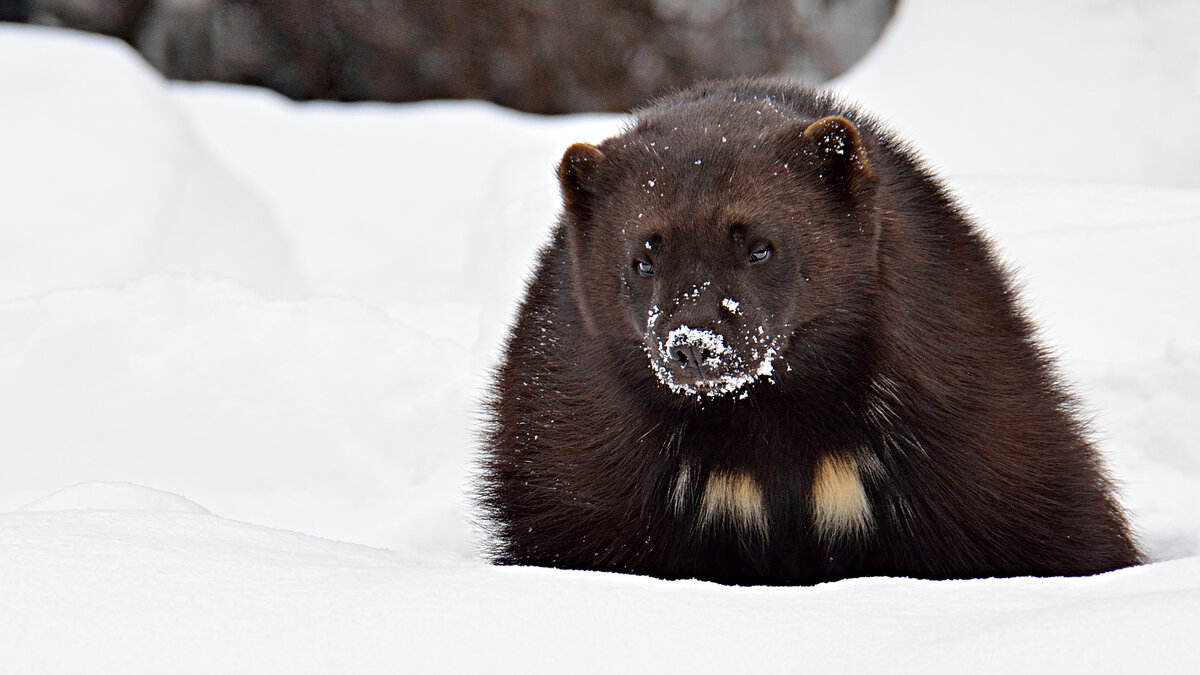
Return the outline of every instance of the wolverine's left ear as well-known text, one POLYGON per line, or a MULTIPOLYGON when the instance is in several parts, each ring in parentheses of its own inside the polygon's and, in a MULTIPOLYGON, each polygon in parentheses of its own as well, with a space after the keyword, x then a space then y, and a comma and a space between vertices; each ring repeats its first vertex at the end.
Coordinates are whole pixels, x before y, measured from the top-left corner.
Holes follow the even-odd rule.
POLYGON ((596 146, 585 143, 575 143, 566 150, 558 168, 560 188, 566 210, 582 222, 587 220, 594 200, 594 179, 597 167, 604 155, 596 146))
POLYGON ((816 168, 820 179, 838 195, 848 197, 860 195, 875 185, 876 177, 868 159, 864 142, 856 126, 842 116, 828 116, 812 122, 796 121, 784 128, 782 141, 787 155, 801 159, 816 168))

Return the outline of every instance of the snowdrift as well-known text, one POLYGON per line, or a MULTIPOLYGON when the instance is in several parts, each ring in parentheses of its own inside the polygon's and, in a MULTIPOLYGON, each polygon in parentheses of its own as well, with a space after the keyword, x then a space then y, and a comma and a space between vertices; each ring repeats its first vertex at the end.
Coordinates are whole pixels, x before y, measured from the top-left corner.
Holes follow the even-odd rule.
POLYGON ((93 672, 700 671, 1184 671, 1200 661, 1200 452, 1194 420, 1200 405, 1200 186, 1200 140, 1186 134, 1135 134, 1113 151, 1132 109, 1059 98, 1017 109, 1020 87, 1057 82, 1061 94, 1103 76, 1107 88, 1168 112, 1196 110, 1183 39, 1129 40, 1113 53, 1091 53, 1114 32, 1180 26, 1200 16, 1191 4, 1067 3, 1024 32, 1026 45, 1001 78, 989 48, 1017 28, 1018 2, 985 11, 972 4, 913 1, 904 8, 879 49, 839 85, 898 124, 940 166, 1019 272, 1026 300, 1094 416, 1097 433, 1154 564, 1091 578, 936 582, 866 578, 807 588, 734 588, 605 574, 490 567, 477 558, 468 496, 480 396, 534 254, 558 208, 552 167, 570 141, 598 141, 620 128, 620 116, 537 118, 471 102, 382 105, 292 104, 268 93, 222 86, 166 84, 120 42, 46 29, 0 25, 0 479, 0 663, 10 672, 93 672), (1023 122, 1047 111, 1104 132, 1105 145, 1023 122), (1043 162, 1022 164, 1013 139, 1036 139, 1043 162), (1034 56, 1052 42, 1073 67, 1054 70, 1034 56), (979 33, 946 52, 950 20, 979 33), (944 73, 929 76, 921 50, 942 52, 944 73), (1147 62, 1170 65, 1144 82, 1147 62))
POLYGON ((1200 40, 1200 10, 1190 0, 1166 0, 1151 3, 1122 0, 1008 1, 1001 7, 958 0, 920 0, 899 3, 897 15, 869 54, 833 84, 888 120, 952 175, 1045 177, 1152 185, 1200 186, 1200 126, 1200 40))

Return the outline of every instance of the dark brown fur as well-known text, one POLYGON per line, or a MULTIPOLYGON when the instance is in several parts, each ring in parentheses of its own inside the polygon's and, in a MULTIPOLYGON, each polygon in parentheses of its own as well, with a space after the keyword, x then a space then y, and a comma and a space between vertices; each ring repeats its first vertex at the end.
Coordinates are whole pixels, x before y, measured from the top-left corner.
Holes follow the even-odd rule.
POLYGON ((596 147, 580 144, 568 149, 560 169, 565 211, 530 283, 495 383, 481 492, 499 563, 615 571, 742 584, 803 584, 867 574, 933 578, 1090 574, 1139 563, 1140 557, 1084 425, 1033 333, 991 248, 914 153, 868 116, 830 97, 774 80, 745 80, 695 87, 638 112, 630 129, 596 147), (814 523, 814 475, 830 456, 853 460, 870 510, 870 528, 823 537, 814 523), (746 476, 761 492, 762 531, 703 515, 705 482, 718 475, 746 476), (746 336, 771 335, 772 366, 744 385, 709 397, 715 377, 753 372, 767 343, 746 336), (689 325, 721 338, 731 354, 724 363, 693 339, 667 341, 689 325))

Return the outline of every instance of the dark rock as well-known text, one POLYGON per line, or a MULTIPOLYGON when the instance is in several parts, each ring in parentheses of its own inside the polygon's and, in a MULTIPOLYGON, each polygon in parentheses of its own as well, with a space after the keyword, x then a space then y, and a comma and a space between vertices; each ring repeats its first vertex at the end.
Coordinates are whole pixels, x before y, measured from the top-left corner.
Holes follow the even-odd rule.
POLYGON ((106 33, 129 39, 167 77, 188 80, 211 80, 267 86, 297 99, 412 101, 436 98, 481 98, 522 110, 547 113, 628 109, 653 96, 701 79, 788 72, 818 82, 841 71, 868 47, 890 14, 893 0, 736 0, 602 0, 580 3, 551 0, 484 1, 238 0, 37 0, 33 20, 106 33))

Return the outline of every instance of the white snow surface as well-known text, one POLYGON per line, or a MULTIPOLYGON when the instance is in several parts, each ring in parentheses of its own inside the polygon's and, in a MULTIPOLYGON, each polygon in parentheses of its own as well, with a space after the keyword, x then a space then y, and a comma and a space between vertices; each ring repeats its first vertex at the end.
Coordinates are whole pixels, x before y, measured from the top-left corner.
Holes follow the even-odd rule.
POLYGON ((535 254, 558 210, 552 168, 567 144, 604 139, 623 124, 622 116, 534 117, 471 101, 396 105, 293 104, 266 92, 228 86, 167 84, 118 41, 49 29, 0 24, 0 671, 6 672, 896 672, 1190 672, 1200 655, 1200 441, 1195 427, 1200 401, 1200 184, 1194 1, 991 3, 909 0, 879 47, 840 85, 891 121, 939 166, 1018 272, 1026 302, 1094 418, 1096 433, 1154 563, 1093 578, 933 582, 883 578, 850 580, 807 588, 737 588, 609 574, 489 566, 477 555, 468 494, 482 391, 535 254))
POLYGON ((915 143, 933 163, 954 175, 1041 177, 1151 185, 1200 186, 1200 51, 1200 7, 1195 0, 1004 0, 915 0, 899 2, 896 16, 873 49, 833 86, 864 104, 915 143))

